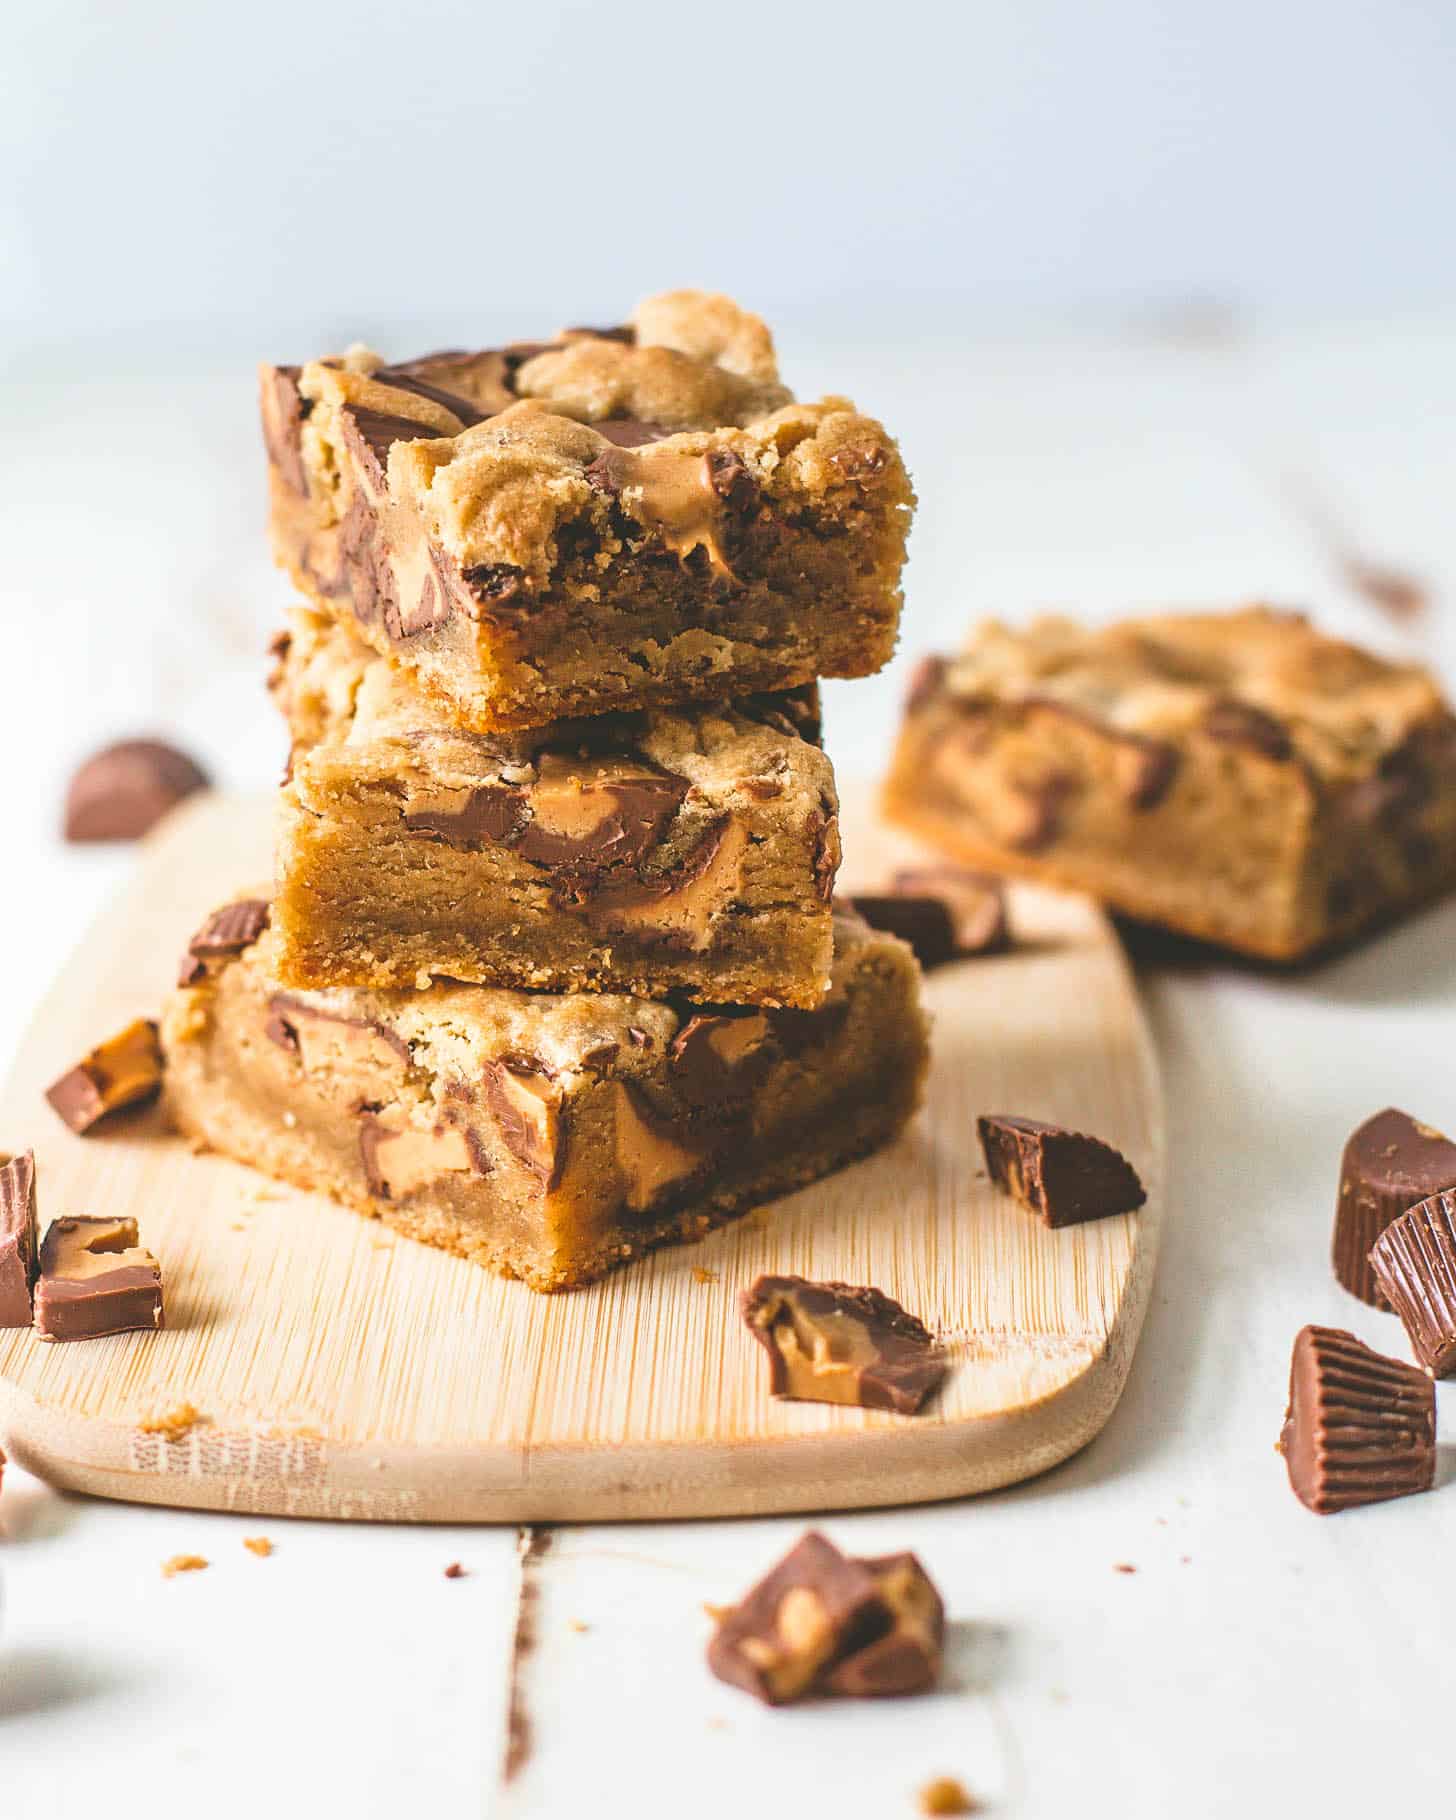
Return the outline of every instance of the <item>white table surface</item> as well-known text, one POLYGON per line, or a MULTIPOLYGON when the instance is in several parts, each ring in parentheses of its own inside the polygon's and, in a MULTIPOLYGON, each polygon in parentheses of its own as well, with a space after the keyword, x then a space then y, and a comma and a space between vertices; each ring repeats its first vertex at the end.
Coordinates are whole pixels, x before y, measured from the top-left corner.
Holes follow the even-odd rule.
MULTIPOLYGON (((560 1529, 530 1566, 532 1644, 519 1629, 520 1539, 514 1531, 369 1528, 170 1512, 63 1497, 12 1469, 0 1500, 0 1815, 351 1814, 739 1816, 746 1812, 912 1815, 923 1782, 953 1773, 1000 1815, 1165 1820, 1282 1812, 1357 1815, 1399 1811, 1451 1786, 1447 1721, 1456 1495, 1450 1447, 1434 1494, 1321 1521, 1294 1502, 1275 1452, 1292 1337, 1304 1321, 1334 1323, 1407 1357, 1399 1325, 1342 1294, 1325 1262, 1339 1149, 1352 1125, 1388 1102, 1455 1129, 1456 908, 1444 908, 1309 976, 1275 980, 1221 967, 1144 974, 1171 1113, 1171 1216, 1150 1315, 1126 1395, 1108 1430, 1081 1456, 1032 1484, 965 1503, 824 1519, 856 1553, 913 1547, 943 1588, 953 1622, 945 1688, 920 1701, 769 1712, 707 1676, 703 1603, 738 1595, 805 1526, 796 1520, 560 1529), (530 1746, 514 1777, 504 1777, 512 1687, 530 1746), (159 1564, 179 1551, 206 1555, 208 1571, 164 1581, 159 1564), (262 1532, 277 1552, 257 1560, 241 1539, 262 1532)), ((982 613, 1228 602, 1255 595, 1314 606, 1330 627, 1442 662, 1455 680, 1456 326, 1388 324, 1265 339, 786 348, 799 387, 849 390, 901 431, 921 496, 902 658, 885 678, 829 688, 829 746, 846 774, 883 764, 907 664, 982 613), (1393 626, 1344 583, 1319 516, 1367 555, 1425 579, 1434 603, 1419 633, 1393 626)), ((266 781, 283 750, 261 690, 260 646, 287 593, 266 559, 249 373, 13 384, 0 440, 5 661, 0 756, 7 853, 0 907, 6 978, 0 1047, 12 1048, 40 991, 133 862, 126 851, 65 850, 54 834, 65 777, 78 754, 116 733, 164 730, 206 756, 223 782, 266 781)))

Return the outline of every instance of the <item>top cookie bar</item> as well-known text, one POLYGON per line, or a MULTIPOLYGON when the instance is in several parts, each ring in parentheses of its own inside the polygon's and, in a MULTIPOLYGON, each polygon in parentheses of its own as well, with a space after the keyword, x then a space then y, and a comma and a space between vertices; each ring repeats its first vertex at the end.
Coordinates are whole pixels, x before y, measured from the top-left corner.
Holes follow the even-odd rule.
POLYGON ((771 336, 762 322, 725 298, 683 291, 648 299, 622 327, 565 329, 555 340, 473 352, 445 351, 393 364, 363 348, 305 365, 262 368, 262 415, 270 467, 272 532, 278 560, 319 604, 409 671, 457 724, 487 732, 541 725, 554 719, 790 688, 822 676, 859 677, 880 669, 893 652, 901 603, 900 577, 914 497, 896 445, 880 425, 837 397, 801 406, 779 381, 771 336))
POLYGON ((958 659, 927 661, 913 687, 885 798, 892 817, 968 861, 1091 892, 1131 915, 1271 959, 1292 960, 1339 942, 1448 887, 1456 878, 1456 722, 1431 676, 1417 666, 1394 664, 1319 633, 1303 616, 1256 607, 1225 613, 1139 619, 1093 630, 1053 617, 1016 631, 994 622, 979 627, 958 659))

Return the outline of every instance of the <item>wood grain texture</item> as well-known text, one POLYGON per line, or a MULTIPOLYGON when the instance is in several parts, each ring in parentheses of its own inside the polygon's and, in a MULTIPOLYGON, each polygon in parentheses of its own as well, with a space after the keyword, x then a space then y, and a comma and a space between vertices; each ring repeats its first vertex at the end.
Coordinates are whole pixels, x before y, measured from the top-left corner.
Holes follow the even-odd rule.
MULTIPOLYGON (((1085 1444, 1109 1417, 1124 1383, 1149 1293, 1162 1214, 1162 1115, 1155 1065, 1127 969, 1105 919, 1085 900, 1019 887, 1011 904, 1019 943, 1010 954, 946 967, 927 980, 935 1053, 925 1110, 892 1149, 692 1245, 663 1252, 582 1292, 543 1298, 214 1155, 194 1155, 150 1113, 82 1140, 63 1130, 41 1101, 42 1088, 106 1031, 160 999, 188 934, 227 892, 268 874, 268 805, 211 796, 183 809, 151 845, 134 884, 75 954, 37 1016, 0 1103, 0 1147, 36 1147, 43 1221, 63 1213, 133 1214, 165 1269, 168 1331, 55 1347, 23 1331, 0 1334, 0 1433, 19 1462, 65 1488, 151 1503, 358 1519, 541 1522, 718 1515, 898 1504, 976 1493, 1044 1470, 1085 1444), (877 1284, 916 1312, 949 1343, 955 1367, 934 1411, 917 1419, 769 1399, 761 1353, 737 1319, 737 1291, 762 1270, 877 1284), (986 1184, 973 1124, 988 1109, 1051 1117, 1102 1135, 1132 1157, 1150 1191, 1140 1214, 1050 1233, 986 1184), (205 1418, 173 1440, 143 1425, 185 1403, 205 1418)), ((852 802, 846 811, 846 884, 864 887, 919 852, 852 802)))

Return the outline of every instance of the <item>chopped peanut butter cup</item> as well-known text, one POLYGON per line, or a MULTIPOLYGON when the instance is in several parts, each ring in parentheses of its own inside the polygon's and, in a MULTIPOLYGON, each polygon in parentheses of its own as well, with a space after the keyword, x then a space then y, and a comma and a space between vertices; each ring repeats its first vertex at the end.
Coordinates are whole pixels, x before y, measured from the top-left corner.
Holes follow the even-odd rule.
POLYGON ((31 1326, 33 1289, 38 1265, 36 1197, 36 1176, 33 1152, 12 1156, 0 1155, 0 1328, 31 1326))
POLYGON ((163 1063, 156 1022, 138 1019, 99 1046, 46 1090, 47 1101, 72 1131, 83 1135, 111 1113, 136 1106, 154 1097, 162 1084, 163 1063))
POLYGON ((923 1323, 877 1289, 810 1281, 796 1276, 761 1276, 740 1298, 744 1321, 770 1357, 770 1390, 775 1397, 850 1405, 914 1415, 941 1385, 949 1368, 923 1323))
POLYGON ((933 1685, 939 1674, 944 1630, 943 1609, 939 1595, 912 1554, 866 1559, 848 1559, 821 1534, 809 1531, 773 1570, 721 1618, 708 1650, 709 1669, 720 1679, 774 1705, 825 1695, 882 1697, 918 1693, 933 1685))
POLYGON ((1279 1444, 1296 1497, 1316 1514, 1332 1514, 1354 1506, 1429 1490, 1434 1481, 1436 1419, 1433 1383, 1419 1369, 1376 1353, 1345 1331, 1307 1325, 1297 1336, 1292 1357, 1288 1409, 1279 1444))
POLYGON ((1100 1139, 1037 1120, 1006 1115, 984 1115, 977 1120, 980 1141, 991 1179, 1052 1228, 1137 1210, 1147 1197, 1135 1170, 1120 1153, 1100 1139))

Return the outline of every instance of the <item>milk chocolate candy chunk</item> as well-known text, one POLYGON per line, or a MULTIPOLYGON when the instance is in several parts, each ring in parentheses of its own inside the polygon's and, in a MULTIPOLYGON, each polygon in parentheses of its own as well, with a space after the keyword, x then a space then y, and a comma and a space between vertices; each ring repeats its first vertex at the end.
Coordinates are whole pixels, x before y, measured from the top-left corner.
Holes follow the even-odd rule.
POLYGON ((32 1294, 38 1264, 35 1171, 33 1152, 12 1156, 0 1155, 0 1328, 31 1326, 32 1317, 32 1294))
POLYGON ((1375 1353, 1347 1332, 1307 1325, 1296 1338, 1292 1359, 1288 1409, 1279 1445, 1295 1495, 1313 1512, 1325 1514, 1430 1489, 1434 1481, 1436 1454, 1435 1386, 1420 1369, 1375 1353))
POLYGON ((78 1065, 59 1078, 46 1092, 47 1101, 72 1131, 83 1135, 108 1115, 151 1099, 161 1089, 163 1062, 156 1022, 139 1018, 92 1051, 78 1065))
POLYGON ((709 1648, 708 1663, 715 1676, 775 1705, 826 1694, 889 1695, 922 1691, 938 1676, 944 1620, 938 1596, 911 1555, 863 1561, 846 1557, 818 1532, 809 1532, 743 1601, 724 1615, 709 1648))
POLYGON ((1097 1138, 1038 1120, 1006 1115, 984 1115, 977 1120, 980 1140, 991 1180, 1053 1228, 1137 1210, 1147 1197, 1135 1170, 1117 1150, 1097 1138))
POLYGON ((543 1063, 533 1056, 508 1056, 486 1063, 483 1082, 486 1104, 496 1120, 503 1143, 524 1169, 537 1177, 547 1190, 558 1184, 564 1159, 560 1115, 563 1092, 543 1063))
POLYGON ((105 748, 86 761, 74 775, 67 796, 64 821, 65 839, 72 842, 135 840, 146 834, 166 813, 193 792, 209 787, 209 776, 188 755, 158 740, 140 739, 121 742, 105 748))
POLYGON ((207 960, 240 954, 261 936, 269 921, 269 905, 263 900, 249 899, 235 902, 213 913, 191 939, 179 967, 178 984, 184 986, 196 984, 207 974, 207 960))
POLYGON ((954 925, 956 958, 999 952, 1009 946, 1010 936, 1004 884, 998 877, 951 865, 899 869, 892 877, 892 890, 898 895, 932 897, 944 903, 954 925))
POLYGON ((949 908, 942 898, 930 895, 904 893, 893 895, 856 894, 853 905, 871 927, 896 936, 908 943, 923 969, 928 971, 955 958, 957 947, 955 928, 949 908))
POLYGON ((134 1330, 157 1330, 163 1326, 161 1269, 155 1257, 139 1245, 135 1219, 77 1218, 55 1220, 47 1231, 40 1250, 40 1271, 34 1309, 37 1337, 51 1342, 84 1339, 134 1330))
POLYGON ((944 1380, 948 1367, 924 1324, 879 1290, 789 1276, 761 1276, 741 1297, 743 1319, 769 1356, 773 1396, 889 1410, 914 1415, 944 1380))
POLYGON ((1456 1187, 1456 1147, 1440 1131, 1390 1107, 1363 1123, 1348 1140, 1342 1158, 1332 1248, 1333 1273, 1347 1290, 1374 1307, 1387 1307, 1370 1260, 1370 1252, 1383 1230, 1409 1208, 1435 1194, 1456 1187))
POLYGON ((1371 1249, 1370 1262, 1375 1281, 1387 1304, 1400 1317, 1418 1359, 1433 1377, 1447 1377, 1456 1372, 1456 1192, 1442 1192, 1416 1204, 1386 1227, 1371 1249))

